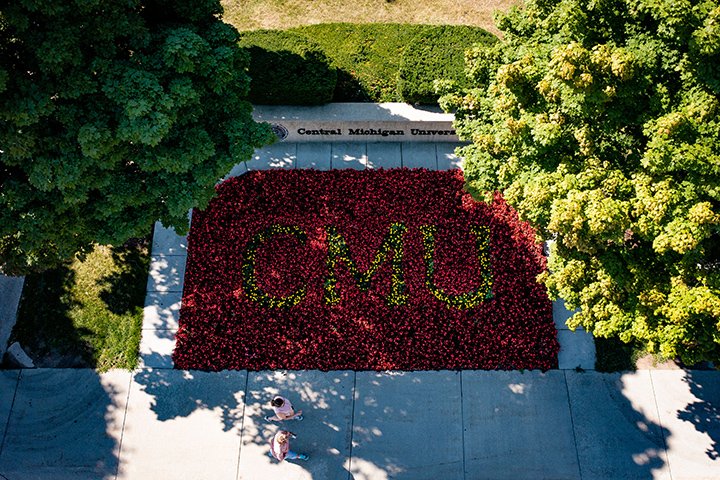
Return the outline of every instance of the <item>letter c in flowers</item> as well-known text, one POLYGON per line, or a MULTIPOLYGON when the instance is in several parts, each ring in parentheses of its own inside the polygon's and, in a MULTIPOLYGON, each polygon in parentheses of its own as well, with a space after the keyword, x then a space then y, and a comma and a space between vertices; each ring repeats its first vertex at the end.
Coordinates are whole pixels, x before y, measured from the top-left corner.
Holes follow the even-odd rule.
POLYGON ((299 227, 295 226, 286 226, 275 224, 270 226, 263 231, 256 234, 248 244, 243 255, 244 261, 242 268, 242 283, 243 289, 250 300, 256 302, 265 307, 274 308, 290 308, 300 303, 305 297, 307 290, 306 285, 303 285, 291 294, 282 297, 269 295, 261 290, 257 284, 256 273, 256 254, 257 250, 261 244, 276 235, 283 234, 293 236, 303 245, 307 239, 307 233, 299 227))

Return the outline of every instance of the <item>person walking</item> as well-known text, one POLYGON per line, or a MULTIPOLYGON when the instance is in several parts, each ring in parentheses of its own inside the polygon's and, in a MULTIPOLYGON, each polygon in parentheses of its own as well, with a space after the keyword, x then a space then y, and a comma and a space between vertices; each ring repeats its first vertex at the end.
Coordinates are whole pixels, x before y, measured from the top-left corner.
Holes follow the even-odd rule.
POLYGON ((271 400, 270 404, 274 412, 273 416, 267 415, 263 418, 267 421, 303 420, 302 409, 295 413, 292 403, 287 399, 278 395, 271 400))
POLYGON ((281 462, 286 459, 289 460, 301 460, 306 461, 310 458, 307 454, 297 453, 290 450, 290 438, 296 438, 295 434, 289 431, 281 430, 275 434, 275 436, 269 441, 271 450, 268 455, 273 457, 281 462))

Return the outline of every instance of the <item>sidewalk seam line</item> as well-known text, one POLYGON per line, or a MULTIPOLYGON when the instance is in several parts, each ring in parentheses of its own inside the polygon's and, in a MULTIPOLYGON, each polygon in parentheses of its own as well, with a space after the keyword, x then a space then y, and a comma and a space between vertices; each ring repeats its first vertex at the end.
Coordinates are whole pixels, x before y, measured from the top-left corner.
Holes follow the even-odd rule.
POLYGON ((348 480, 353 480, 352 471, 352 454, 353 448, 354 426, 354 419, 356 399, 357 371, 353 371, 353 378, 352 401, 351 417, 350 434, 350 441, 348 463, 348 480))
POLYGON ((462 454, 463 476, 463 480, 467 479, 466 478, 467 467, 466 466, 465 441, 465 425, 464 406, 463 383, 463 370, 460 370, 460 401, 461 417, 461 421, 462 449, 462 454))
POLYGON ((242 413, 241 419, 240 438, 240 442, 238 452, 236 472, 236 479, 240 480, 239 479, 240 471, 240 460, 243 441, 244 431, 244 425, 245 411, 247 403, 248 394, 248 390, 250 371, 246 369, 246 379, 244 391, 242 413))
POLYGON ((9 429, 10 421, 13 411, 15 402, 19 388, 20 381, 23 371, 21 368, 17 376, 16 380, 16 384, 11 403, 10 409, 3 433, 2 440, 0 443, 0 459, 2 458, 2 454, 4 449, 4 446, 7 435, 9 429))
POLYGON ((368 144, 366 141, 364 144, 364 153, 365 161, 363 170, 367 170, 370 169, 369 166, 369 159, 368 148, 368 144))
POLYGON ((129 404, 129 399, 133 381, 136 371, 133 371, 130 376, 128 384, 128 390, 126 398, 126 403, 124 411, 119 443, 118 448, 118 453, 116 470, 114 478, 117 480, 119 473, 121 462, 122 452, 122 448, 124 436, 124 431, 126 423, 127 415, 129 404))
POLYGON ((567 378, 567 370, 563 370, 563 375, 566 388, 566 392, 571 424, 573 435, 573 440, 575 448, 576 458, 577 463, 578 467, 579 478, 582 480, 583 477, 581 464, 579 456, 579 451, 577 441, 576 428, 574 424, 574 420, 567 378))
POLYGON ((669 458, 667 443, 661 416, 660 416, 658 403, 657 402, 657 394, 655 390, 652 372, 652 370, 648 370, 651 386, 653 394, 653 398, 655 405, 661 436, 663 443, 663 449, 665 453, 665 460, 668 468, 668 472, 671 480, 673 479, 673 476, 669 458))

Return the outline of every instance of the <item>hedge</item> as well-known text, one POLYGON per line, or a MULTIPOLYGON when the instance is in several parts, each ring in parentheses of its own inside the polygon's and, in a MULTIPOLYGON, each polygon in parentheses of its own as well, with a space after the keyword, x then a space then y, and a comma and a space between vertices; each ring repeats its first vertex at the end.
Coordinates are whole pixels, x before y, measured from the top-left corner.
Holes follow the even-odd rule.
POLYGON ((488 44, 496 41, 496 37, 482 29, 466 26, 435 26, 422 29, 404 51, 399 67, 397 85, 399 97, 405 102, 414 103, 432 104, 437 103, 439 95, 435 93, 434 83, 436 79, 448 80, 462 86, 466 84, 464 57, 465 51, 477 44, 488 44))
MULTIPOLYGON (((316 47, 325 54, 331 66, 337 70, 337 82, 331 101, 366 101, 381 102, 402 101, 417 102, 415 92, 429 92, 428 88, 436 78, 444 76, 462 82, 463 76, 464 50, 478 42, 483 43, 494 41, 495 37, 480 28, 464 26, 440 26, 397 24, 359 24, 335 23, 304 26, 281 31, 257 31, 244 33, 241 45, 246 46, 255 45, 274 52, 282 48, 292 51, 284 42, 298 42, 298 36, 308 40, 305 48, 316 47), (413 65, 422 70, 415 77, 409 70, 413 65)), ((312 76, 284 75, 285 80, 277 78, 284 66, 274 66, 273 74, 264 75, 263 83, 270 81, 282 82, 282 90, 292 90, 287 84, 294 81, 300 84, 291 88, 311 89, 328 86, 316 83, 312 76)), ((251 76, 254 80, 250 99, 255 103, 279 103, 252 96, 261 92, 257 88, 258 76, 263 74, 257 61, 251 60, 251 76)), ((315 97, 326 97, 326 89, 323 94, 315 97)), ((259 53, 251 51, 251 57, 259 53)))
POLYGON ((338 71, 338 84, 333 101, 364 101, 385 102, 400 101, 397 91, 397 74, 403 52, 407 46, 423 27, 419 25, 391 24, 345 24, 340 23, 313 25, 300 27, 289 30, 319 43, 338 71))
POLYGON ((251 79, 249 98, 254 104, 297 105, 323 104, 332 101, 337 79, 337 73, 321 47, 308 38, 285 31, 260 30, 241 33, 240 47, 247 49, 250 55, 249 75, 251 79))

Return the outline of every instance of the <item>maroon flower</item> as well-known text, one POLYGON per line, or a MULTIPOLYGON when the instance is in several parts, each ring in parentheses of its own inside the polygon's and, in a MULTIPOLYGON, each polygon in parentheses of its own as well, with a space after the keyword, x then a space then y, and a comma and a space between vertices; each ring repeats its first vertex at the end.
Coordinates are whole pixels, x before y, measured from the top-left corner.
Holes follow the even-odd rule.
POLYGON ((218 185, 218 194, 206 211, 193 212, 179 333, 173 356, 176 368, 210 370, 236 369, 407 370, 456 369, 548 369, 557 367, 558 346, 550 302, 535 277, 547 267, 540 247, 534 243, 535 233, 498 194, 492 204, 476 203, 464 190, 460 171, 395 170, 338 170, 327 172, 300 170, 253 172, 218 185))

